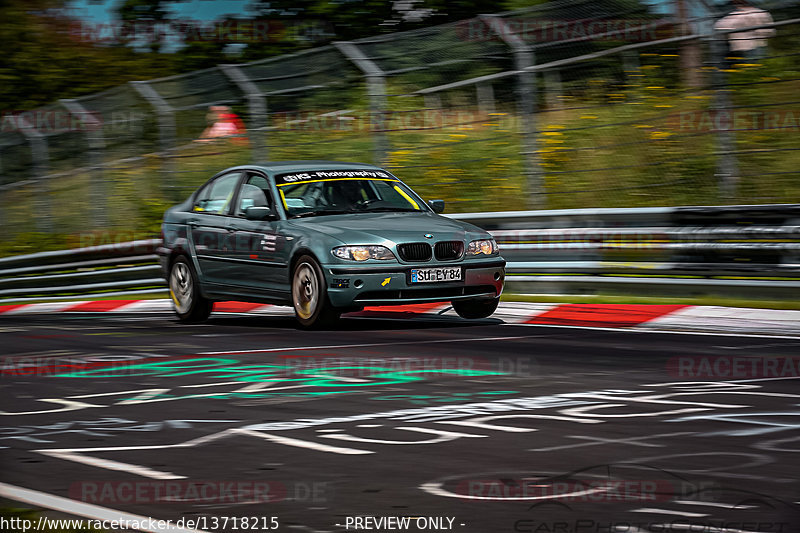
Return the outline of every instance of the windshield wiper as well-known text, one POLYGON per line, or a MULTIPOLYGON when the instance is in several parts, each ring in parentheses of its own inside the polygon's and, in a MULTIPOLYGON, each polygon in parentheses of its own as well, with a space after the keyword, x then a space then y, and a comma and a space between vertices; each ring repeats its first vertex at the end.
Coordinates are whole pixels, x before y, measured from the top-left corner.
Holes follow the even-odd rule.
POLYGON ((302 218, 307 217, 327 215, 342 214, 354 213, 354 211, 348 210, 315 210, 293 215, 289 218, 302 218))

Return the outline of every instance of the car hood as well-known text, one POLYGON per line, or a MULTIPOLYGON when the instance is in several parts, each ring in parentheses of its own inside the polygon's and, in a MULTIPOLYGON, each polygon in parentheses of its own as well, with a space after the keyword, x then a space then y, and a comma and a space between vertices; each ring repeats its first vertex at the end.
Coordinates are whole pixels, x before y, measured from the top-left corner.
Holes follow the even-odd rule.
POLYGON ((470 224, 427 213, 383 212, 381 213, 362 213, 322 216, 291 220, 297 227, 324 233, 347 244, 384 244, 387 240, 396 243, 427 241, 425 234, 432 234, 431 243, 443 240, 462 240, 473 234, 477 234, 475 238, 486 235, 485 231, 470 224))

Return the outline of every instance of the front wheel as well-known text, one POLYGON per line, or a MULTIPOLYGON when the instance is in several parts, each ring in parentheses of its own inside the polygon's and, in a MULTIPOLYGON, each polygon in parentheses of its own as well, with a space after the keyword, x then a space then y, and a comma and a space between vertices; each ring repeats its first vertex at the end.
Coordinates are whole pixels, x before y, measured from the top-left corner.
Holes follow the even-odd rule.
POLYGON ((201 322, 207 319, 211 312, 213 303, 201 295, 194 270, 188 260, 183 256, 179 256, 173 263, 170 271, 169 284, 169 289, 174 308, 180 322, 187 323, 201 322))
POLYGON ((496 310, 499 304, 500 297, 490 299, 461 300, 452 302, 453 307, 457 314, 463 318, 468 319, 477 319, 486 318, 492 315, 496 310))
POLYGON ((306 255, 299 258, 294 269, 292 277, 292 301, 296 317, 301 326, 308 328, 320 327, 332 324, 339 318, 340 314, 330 303, 327 294, 325 279, 321 268, 314 258, 306 255))

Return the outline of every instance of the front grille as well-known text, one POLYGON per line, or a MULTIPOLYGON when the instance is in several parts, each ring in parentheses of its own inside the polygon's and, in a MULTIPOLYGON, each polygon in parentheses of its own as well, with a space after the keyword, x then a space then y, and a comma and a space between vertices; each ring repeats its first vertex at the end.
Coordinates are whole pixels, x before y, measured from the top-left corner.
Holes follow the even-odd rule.
POLYGON ((429 261, 432 257, 432 247, 427 243, 422 242, 418 243, 413 243, 399 244, 397 247, 399 255, 404 261, 413 262, 422 262, 429 261))
POLYGON ((435 255, 437 260, 443 261, 459 259, 462 255, 464 250, 463 242, 459 241, 442 241, 435 244, 435 255))

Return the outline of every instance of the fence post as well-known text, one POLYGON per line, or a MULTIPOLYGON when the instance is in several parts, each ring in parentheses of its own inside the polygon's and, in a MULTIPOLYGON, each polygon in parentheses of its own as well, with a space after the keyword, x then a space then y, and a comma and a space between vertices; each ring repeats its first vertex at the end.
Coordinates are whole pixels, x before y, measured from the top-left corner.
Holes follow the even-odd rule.
POLYGON ((21 114, 18 120, 20 133, 29 141, 33 165, 33 174, 36 184, 34 188, 35 199, 34 204, 36 211, 34 215, 37 232, 51 233, 53 229, 52 199, 48 174, 49 168, 49 157, 48 144, 46 136, 34 128, 25 115, 21 114))
POLYGON ((370 103, 371 129, 373 137, 374 163, 379 166, 385 166, 390 145, 385 131, 386 99, 385 73, 352 42, 336 42, 333 43, 342 54, 359 68, 366 77, 367 85, 367 92, 370 103))
POLYGON ((105 181, 104 171, 103 152, 105 148, 105 140, 103 130, 103 123, 74 99, 63 99, 59 102, 66 108, 68 112, 78 118, 84 130, 89 148, 88 155, 90 170, 90 189, 89 198, 90 202, 91 222, 95 228, 108 226, 108 208, 107 204, 108 192, 105 181))
POLYGON ((425 108, 429 109, 442 110, 442 101, 438 94, 424 94, 424 104, 425 108))
POLYGON ((176 178, 175 162, 173 157, 176 135, 176 126, 174 109, 145 81, 130 81, 130 85, 151 105, 157 114, 162 155, 162 163, 161 167, 162 177, 161 190, 165 198, 171 201, 176 200, 178 195, 173 195, 171 191, 178 187, 174 182, 176 178))
POLYGON ((252 156, 255 161, 268 161, 267 133, 268 119, 266 97, 241 69, 234 65, 218 65, 227 77, 246 95, 252 127, 250 136, 252 140, 252 156))
POLYGON ((545 97, 548 109, 557 109, 561 107, 561 98, 563 95, 563 87, 562 85, 560 71, 556 70, 547 70, 543 72, 546 93, 545 97))
POLYGON ((493 87, 491 83, 478 83, 476 86, 476 93, 479 112, 487 114, 493 113, 496 111, 493 87))
MULTIPOLYGON (((716 169, 715 173, 721 198, 727 199, 735 196, 739 179, 738 165, 735 153, 735 135, 731 128, 719 128, 716 134, 716 169)), ((715 30, 711 39, 712 58, 714 69, 712 73, 712 87, 714 94, 711 109, 712 116, 716 117, 722 113, 732 113, 732 104, 730 90, 727 86, 726 57, 727 46, 724 44, 729 35, 715 30)), ((733 124, 732 120, 717 122, 733 124)))
POLYGON ((546 207, 543 172, 541 167, 537 150, 536 129, 536 120, 535 115, 536 109, 537 91, 535 73, 524 71, 535 64, 534 54, 530 47, 506 24, 504 20, 494 15, 483 15, 479 17, 512 49, 516 68, 519 72, 517 76, 517 107, 521 122, 522 146, 522 152, 525 173, 529 195, 527 204, 530 209, 540 209, 546 207))
MULTIPOLYGON (((700 74, 701 60, 702 56, 698 40, 682 41, 680 48, 680 68, 684 86, 689 89, 698 89, 702 87, 702 79, 700 74)), ((676 0, 677 17, 681 35, 691 35, 695 33, 689 18, 689 7, 686 0, 676 0)))
POLYGON ((639 83, 639 80, 633 78, 638 75, 641 67, 639 55, 638 51, 634 50, 629 50, 621 53, 622 60, 625 78, 627 84, 632 85, 639 83))

